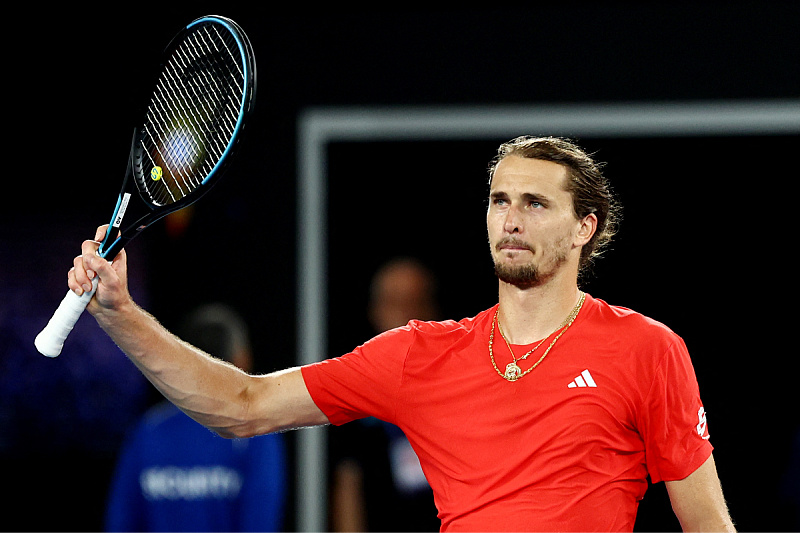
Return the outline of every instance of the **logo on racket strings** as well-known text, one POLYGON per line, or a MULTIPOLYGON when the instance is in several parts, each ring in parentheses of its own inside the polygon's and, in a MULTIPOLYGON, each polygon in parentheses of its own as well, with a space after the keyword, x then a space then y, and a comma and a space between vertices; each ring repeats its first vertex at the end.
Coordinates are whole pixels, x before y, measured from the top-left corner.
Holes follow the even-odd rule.
POLYGON ((150 174, 153 181, 158 181, 162 178, 163 172, 161 167, 160 166, 156 166, 154 167, 153 167, 150 174))

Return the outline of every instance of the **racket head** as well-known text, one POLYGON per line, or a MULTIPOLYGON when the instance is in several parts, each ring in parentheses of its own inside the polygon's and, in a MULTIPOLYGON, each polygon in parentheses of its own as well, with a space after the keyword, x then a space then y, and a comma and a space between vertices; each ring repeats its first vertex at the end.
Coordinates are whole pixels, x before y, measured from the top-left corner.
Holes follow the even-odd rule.
POLYGON ((206 16, 195 20, 180 31, 165 49, 159 75, 145 112, 144 121, 138 129, 131 156, 132 175, 142 199, 156 209, 164 213, 173 211, 197 200, 222 174, 229 164, 232 154, 241 140, 246 120, 254 108, 256 77, 255 61, 250 42, 241 27, 230 19, 219 16, 206 16))
MULTIPOLYGON (((149 99, 142 124, 135 129, 123 184, 105 236, 98 250, 99 256, 112 260, 125 243, 155 221, 198 200, 222 176, 243 136, 244 126, 254 107, 256 87, 256 66, 251 44, 243 30, 232 20, 218 16, 205 16, 197 19, 182 29, 165 49, 154 91, 149 99)), ((87 305, 98 285, 95 277, 92 290, 79 297, 69 291, 49 322, 36 338, 34 344, 41 353, 50 357, 59 356, 65 340, 87 305)))
POLYGON ((216 15, 208 15, 195 20, 180 30, 164 50, 154 88, 148 97, 141 124, 135 129, 125 180, 105 238, 99 251, 101 256, 112 259, 125 243, 155 221, 198 200, 225 172, 243 138, 245 125, 255 106, 256 82, 256 64, 250 40, 240 26, 231 19, 216 15), (144 208, 127 216, 133 222, 122 225, 131 197, 136 192, 144 208))

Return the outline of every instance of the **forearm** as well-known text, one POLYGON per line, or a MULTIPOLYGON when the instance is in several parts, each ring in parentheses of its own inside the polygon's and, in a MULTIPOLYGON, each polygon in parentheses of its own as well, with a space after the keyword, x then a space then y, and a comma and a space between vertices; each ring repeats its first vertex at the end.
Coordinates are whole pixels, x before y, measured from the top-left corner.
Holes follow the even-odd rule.
MULTIPOLYGON (((258 424, 251 418, 255 410, 251 407, 253 387, 257 380, 229 363, 212 357, 184 342, 164 328, 156 319, 130 300, 126 305, 111 310, 105 309, 94 314, 97 322, 156 388, 169 400, 197 421, 226 437, 244 436, 255 431, 253 427, 258 424)), ((261 426, 260 432, 268 432, 270 428, 261 426)))
POLYGON ((684 532, 723 532, 734 533, 736 529, 728 513, 727 509, 719 508, 712 508, 706 513, 689 513, 675 509, 679 521, 684 532))
POLYGON ((693 473, 683 480, 665 482, 673 509, 681 524, 683 531, 719 531, 732 532, 736 531, 728 511, 717 473, 713 455, 693 473))
MULTIPOLYGON (((99 242, 84 241, 81 256, 76 257, 68 276, 68 286, 79 295, 91 288, 92 279, 97 275, 101 279, 87 308, 102 328, 164 396, 198 422, 226 437, 246 437, 310 425, 327 424, 328 419, 312 400, 299 367, 262 376, 252 376, 231 364, 211 356, 184 342, 164 328, 158 321, 133 301, 127 289, 127 258, 123 249, 111 263, 96 255, 99 242)), ((103 225, 98 229, 96 239, 100 239, 105 232, 103 225)))

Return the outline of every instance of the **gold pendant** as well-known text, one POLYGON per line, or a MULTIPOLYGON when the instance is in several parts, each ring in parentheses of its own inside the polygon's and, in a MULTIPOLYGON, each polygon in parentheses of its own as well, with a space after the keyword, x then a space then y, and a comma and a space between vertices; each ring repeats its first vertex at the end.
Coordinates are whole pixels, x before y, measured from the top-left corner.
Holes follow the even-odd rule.
POLYGON ((521 375, 521 369, 513 362, 508 364, 505 370, 504 378, 510 381, 516 381, 521 375))

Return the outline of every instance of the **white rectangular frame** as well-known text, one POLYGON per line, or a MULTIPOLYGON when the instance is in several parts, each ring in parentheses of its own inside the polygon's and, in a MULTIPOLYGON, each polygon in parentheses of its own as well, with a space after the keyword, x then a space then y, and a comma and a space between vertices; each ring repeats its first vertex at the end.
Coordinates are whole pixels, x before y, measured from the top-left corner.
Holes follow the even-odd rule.
MULTIPOLYGON (((309 364, 327 358, 327 253, 327 147, 331 142, 509 139, 522 134, 580 137, 645 137, 767 135, 791 135, 800 133, 800 99, 781 100, 656 102, 650 103, 601 103, 512 106, 451 106, 366 108, 362 107, 312 108, 303 112, 298 119, 297 159, 298 169, 297 202, 297 365, 309 364)), ((324 428, 305 429, 297 435, 297 491, 296 526, 299 531, 326 531, 327 495, 326 434, 324 428)))

